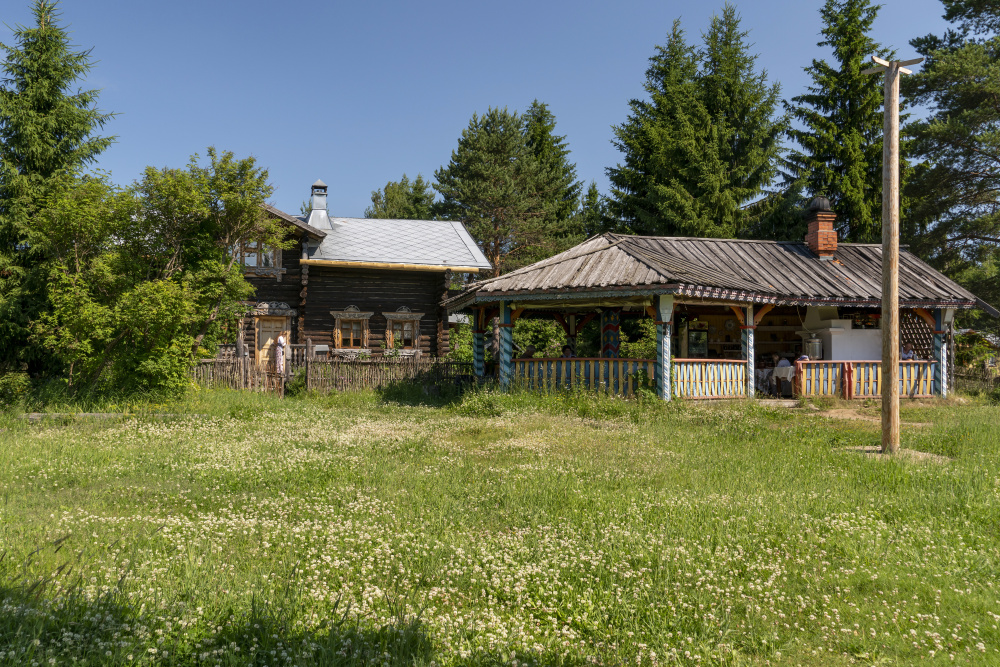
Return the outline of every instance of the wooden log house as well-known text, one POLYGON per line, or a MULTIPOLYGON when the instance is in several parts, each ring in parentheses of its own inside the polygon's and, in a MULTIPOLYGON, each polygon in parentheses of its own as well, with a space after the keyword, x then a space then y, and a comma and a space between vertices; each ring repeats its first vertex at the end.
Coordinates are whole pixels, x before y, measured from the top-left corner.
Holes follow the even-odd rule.
POLYGON ((327 346, 329 357, 343 359, 443 355, 449 351, 448 315, 443 306, 454 273, 475 273, 492 268, 462 224, 448 221, 366 219, 330 217, 327 208, 327 185, 318 180, 311 188, 311 210, 308 216, 294 216, 268 205, 265 212, 282 222, 297 242, 294 247, 279 252, 250 243, 240 254, 245 276, 256 290, 241 332, 247 355, 261 363, 273 363, 274 343, 282 332, 291 347, 311 341, 314 346, 327 346))
POLYGON ((801 395, 834 395, 846 398, 878 396, 883 378, 897 377, 903 397, 947 394, 948 345, 955 313, 960 309, 981 308, 998 318, 999 312, 904 249, 900 256, 900 300, 904 339, 916 348, 916 358, 888 375, 880 367, 881 245, 838 243, 834 214, 825 198, 816 198, 810 205, 805 242, 675 238, 603 234, 550 258, 499 277, 476 282, 444 304, 449 311, 470 313, 474 323, 474 363, 477 374, 484 375, 484 345, 488 321, 499 317, 501 333, 496 375, 503 386, 518 382, 544 389, 573 385, 626 394, 636 391, 644 381, 662 398, 748 398, 771 386, 784 391, 786 381, 801 395), (599 323, 601 334, 600 358, 514 359, 511 334, 514 321, 523 317, 556 319, 564 328, 570 347, 586 322, 599 323), (650 318, 656 322, 656 359, 620 359, 619 332, 622 318, 650 318), (792 368, 770 369, 772 353, 789 360, 792 368))

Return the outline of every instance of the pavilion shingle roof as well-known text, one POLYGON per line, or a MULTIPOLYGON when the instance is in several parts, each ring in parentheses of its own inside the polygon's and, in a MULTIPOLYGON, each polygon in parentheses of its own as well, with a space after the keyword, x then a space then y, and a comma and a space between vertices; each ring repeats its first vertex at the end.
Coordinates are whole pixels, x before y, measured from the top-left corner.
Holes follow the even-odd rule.
MULTIPOLYGON (((834 305, 843 304, 878 305, 881 297, 881 245, 840 244, 832 260, 819 259, 804 243, 740 240, 659 237, 606 234, 591 238, 572 249, 499 277, 480 281, 446 303, 453 309, 480 302, 514 299, 540 295, 572 294, 664 293, 756 303, 834 305)), ((945 306, 969 308, 978 304, 975 296, 904 249, 900 254, 900 300, 902 306, 945 306)), ((998 316, 997 310, 978 302, 998 316)))

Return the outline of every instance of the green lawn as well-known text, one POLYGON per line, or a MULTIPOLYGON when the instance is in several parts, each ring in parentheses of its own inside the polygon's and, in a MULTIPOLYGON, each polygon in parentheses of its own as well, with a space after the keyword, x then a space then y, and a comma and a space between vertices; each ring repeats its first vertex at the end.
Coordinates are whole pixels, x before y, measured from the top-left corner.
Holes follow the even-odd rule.
POLYGON ((664 404, 568 396, 543 399, 482 391, 436 406, 397 402, 371 393, 281 400, 247 394, 203 392, 152 410, 187 416, 139 416, 118 421, 52 420, 37 424, 0 416, 0 664, 205 664, 575 665, 582 664, 795 665, 1000 664, 1000 408, 972 402, 904 405, 904 447, 938 456, 884 460, 851 449, 879 444, 876 422, 827 418, 812 410, 773 409, 756 404, 664 404))

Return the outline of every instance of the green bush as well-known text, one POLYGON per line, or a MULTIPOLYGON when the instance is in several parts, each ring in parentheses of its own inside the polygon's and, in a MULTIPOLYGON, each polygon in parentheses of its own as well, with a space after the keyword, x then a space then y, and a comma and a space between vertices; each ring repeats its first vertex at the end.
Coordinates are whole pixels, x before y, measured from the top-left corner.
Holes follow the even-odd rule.
POLYGON ((19 372, 21 373, 9 373, 0 375, 0 406, 11 406, 17 404, 27 396, 31 388, 31 383, 27 373, 19 372))

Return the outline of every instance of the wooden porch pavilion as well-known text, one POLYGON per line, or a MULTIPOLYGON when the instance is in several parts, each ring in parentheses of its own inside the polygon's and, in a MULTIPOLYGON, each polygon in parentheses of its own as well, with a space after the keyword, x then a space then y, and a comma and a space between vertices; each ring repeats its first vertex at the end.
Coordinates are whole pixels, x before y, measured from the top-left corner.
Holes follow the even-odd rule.
MULTIPOLYGON (((493 317, 499 318, 501 332, 496 374, 503 387, 519 381, 541 389, 574 385, 629 395, 642 383, 650 383, 662 399, 752 397, 762 387, 758 361, 774 352, 791 360, 808 350, 819 358, 794 362, 792 370, 778 374, 793 377, 796 392, 807 395, 835 395, 847 398, 879 395, 883 373, 880 367, 881 245, 837 244, 830 211, 814 206, 810 212, 810 233, 805 243, 635 236, 603 233, 563 253, 499 277, 476 282, 443 304, 450 311, 472 312, 475 373, 484 377, 486 327, 493 317), (550 317, 562 324, 571 347, 584 324, 597 318, 601 329, 601 356, 597 358, 514 359, 512 327, 520 317, 550 317), (656 359, 621 359, 618 353, 621 318, 652 317, 656 326, 656 359)), ((905 329, 920 359, 902 362, 895 372, 903 396, 944 396, 947 392, 947 339, 957 309, 982 308, 999 317, 1000 313, 905 250, 900 255, 900 307, 905 329)))

